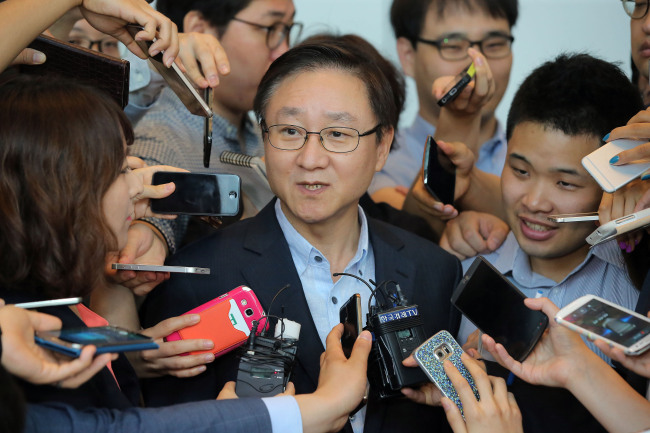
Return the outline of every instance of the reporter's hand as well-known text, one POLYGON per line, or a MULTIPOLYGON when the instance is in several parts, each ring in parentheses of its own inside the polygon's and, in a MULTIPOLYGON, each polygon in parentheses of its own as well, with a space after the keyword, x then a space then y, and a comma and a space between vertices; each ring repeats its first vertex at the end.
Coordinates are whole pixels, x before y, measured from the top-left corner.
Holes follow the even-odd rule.
MULTIPOLYGON (((650 351, 647 351, 641 355, 631 356, 626 355, 620 348, 612 347, 604 341, 596 338, 593 343, 607 356, 614 360, 619 362, 628 369, 644 377, 650 378, 650 351)), ((650 317, 650 312, 648 312, 648 317, 650 317)))
POLYGON ((176 61, 179 66, 199 88, 216 87, 219 83, 219 75, 228 75, 230 72, 230 67, 227 55, 217 39, 212 34, 191 32, 192 33, 179 33, 180 50, 179 55, 176 61))
POLYGON ((181 329, 197 324, 200 320, 200 316, 196 314, 190 314, 169 318, 159 323, 154 327, 143 330, 141 334, 151 337, 160 347, 156 349, 137 352, 131 352, 129 358, 140 378, 161 376, 166 374, 178 377, 190 377, 198 375, 206 370, 205 365, 214 361, 214 354, 209 353, 181 356, 181 354, 193 351, 211 350, 215 345, 211 340, 203 339, 195 339, 164 342, 164 337, 181 329))
POLYGON ((459 258, 461 260, 481 254, 487 254, 498 249, 505 240, 509 232, 509 228, 507 224, 495 215, 480 212, 470 211, 463 211, 457 217, 447 221, 446 226, 439 243, 442 248, 459 258))
POLYGON ((133 170, 133 174, 138 176, 143 185, 143 191, 133 199, 135 208, 135 219, 147 217, 153 217, 165 219, 175 219, 178 215, 158 214, 152 212, 150 206, 150 199, 157 199, 167 197, 175 191, 175 184, 171 182, 159 185, 152 185, 152 178, 154 173, 161 171, 184 172, 190 172, 187 170, 171 166, 162 165, 148 166, 142 159, 128 155, 127 160, 128 166, 133 170))
POLYGON ((464 352, 460 358, 473 378, 480 395, 480 401, 477 401, 469 384, 456 368, 449 360, 445 360, 443 365, 446 373, 451 381, 462 403, 465 417, 464 421, 458 406, 449 399, 443 396, 442 404, 450 425, 455 433, 506 433, 523 432, 522 417, 513 395, 507 391, 506 382, 501 378, 488 376, 477 362, 464 352))
POLYGON ((339 431, 346 423, 350 412, 360 403, 365 392, 367 380, 366 376, 367 360, 371 347, 371 335, 367 330, 361 333, 354 344, 350 358, 348 360, 343 353, 340 340, 343 334, 343 325, 339 324, 332 329, 326 340, 326 351, 321 355, 319 380, 317 390, 312 394, 299 395, 295 397, 299 405, 302 416, 303 432, 339 431))
MULTIPOLYGON (((469 48, 468 53, 474 64, 476 71, 474 78, 451 103, 446 104, 442 109, 447 109, 458 115, 478 114, 482 108, 493 96, 495 92, 495 84, 491 70, 488 63, 482 53, 474 48, 469 48)), ((455 76, 444 76, 436 79, 432 86, 432 92, 435 98, 439 100, 456 84, 455 76)))
POLYGON ((144 59, 148 56, 141 50, 125 27, 129 23, 140 24, 144 29, 134 36, 139 40, 156 40, 149 49, 149 54, 153 56, 164 50, 163 63, 169 67, 177 56, 179 48, 178 33, 176 26, 171 20, 155 10, 148 4, 141 0, 82 0, 80 7, 81 13, 93 27, 102 32, 112 36, 124 43, 127 48, 135 54, 144 59))
POLYGON ((21 52, 10 64, 10 66, 19 65, 23 64, 26 65, 36 65, 44 63, 46 60, 45 54, 41 52, 34 49, 28 48, 24 48, 21 52))
MULTIPOLYGON (((648 206, 645 201, 650 200, 650 182, 639 180, 637 179, 612 194, 604 193, 598 210, 599 218, 599 223, 602 225, 608 222, 641 210, 648 206)), ((637 231, 626 235, 617 239, 620 247, 628 253, 632 252, 643 236, 643 231, 637 231)))
MULTIPOLYGON (((441 399, 443 398, 443 394, 436 385, 430 382, 428 382, 415 389, 407 387, 401 389, 402 394, 415 403, 431 406, 441 406, 441 399)), ((405 366, 415 368, 419 368, 419 367, 413 355, 412 354, 401 362, 405 366)))
POLYGON ((571 379, 579 376, 576 372, 583 368, 587 359, 600 358, 589 349, 578 334, 557 323, 553 318, 560 309, 547 298, 528 298, 523 301, 529 309, 542 311, 550 318, 548 327, 544 334, 531 353, 522 363, 515 360, 509 355, 503 345, 496 343, 487 333, 482 336, 483 348, 491 353, 497 362, 528 383, 556 387, 566 387, 571 379))
POLYGON ((51 384, 56 383, 58 387, 69 388, 76 388, 88 380, 103 368, 109 362, 118 356, 114 354, 105 354, 95 357, 95 346, 88 346, 84 347, 79 358, 71 358, 43 348, 34 343, 34 332, 61 329, 61 319, 45 314, 26 310, 9 305, 0 307, 0 327, 2 331, 2 353, 1 362, 7 371, 22 379, 35 384, 51 384))

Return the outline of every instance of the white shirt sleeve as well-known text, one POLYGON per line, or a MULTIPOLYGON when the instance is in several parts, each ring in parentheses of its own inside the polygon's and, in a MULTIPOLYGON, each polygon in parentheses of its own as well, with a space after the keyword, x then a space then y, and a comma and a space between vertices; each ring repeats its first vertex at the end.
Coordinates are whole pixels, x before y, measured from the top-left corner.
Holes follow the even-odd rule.
POLYGON ((271 397, 262 399, 267 408, 271 419, 272 429, 273 433, 302 433, 302 420, 300 410, 296 400, 291 396, 284 396, 280 397, 271 397))

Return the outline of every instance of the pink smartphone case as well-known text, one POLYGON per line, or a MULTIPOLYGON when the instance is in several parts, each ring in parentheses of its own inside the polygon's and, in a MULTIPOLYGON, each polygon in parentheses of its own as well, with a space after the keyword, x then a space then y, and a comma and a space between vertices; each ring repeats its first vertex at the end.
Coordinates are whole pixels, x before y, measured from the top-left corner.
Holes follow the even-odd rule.
MULTIPOLYGON (((219 356, 240 346, 247 340, 254 321, 259 320, 264 314, 263 309, 253 290, 246 286, 240 286, 183 314, 198 314, 202 317, 198 324, 182 329, 167 336, 165 341, 174 341, 186 339, 211 339, 214 343, 213 350, 195 351, 187 353, 183 355, 207 353, 213 352, 215 356, 219 356), (245 315, 248 309, 252 310, 253 314, 249 316, 245 315), (236 304, 237 310, 232 310, 236 304)), ((265 326, 259 326, 257 334, 261 333, 265 326)))

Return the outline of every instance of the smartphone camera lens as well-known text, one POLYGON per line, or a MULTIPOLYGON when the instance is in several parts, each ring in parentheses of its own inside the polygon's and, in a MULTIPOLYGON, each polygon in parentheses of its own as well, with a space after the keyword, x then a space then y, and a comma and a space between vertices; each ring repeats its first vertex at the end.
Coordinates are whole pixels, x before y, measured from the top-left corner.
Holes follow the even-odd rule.
POLYGON ((247 317, 249 317, 253 315, 253 310, 250 308, 249 308, 245 310, 245 313, 247 317))
POLYGON ((435 353, 436 357, 440 360, 442 360, 444 357, 445 356, 442 350, 440 349, 439 349, 435 351, 435 353))
POLYGON ((237 196, 237 192, 233 191, 232 190, 229 194, 229 198, 234 199, 236 199, 238 195, 237 196))

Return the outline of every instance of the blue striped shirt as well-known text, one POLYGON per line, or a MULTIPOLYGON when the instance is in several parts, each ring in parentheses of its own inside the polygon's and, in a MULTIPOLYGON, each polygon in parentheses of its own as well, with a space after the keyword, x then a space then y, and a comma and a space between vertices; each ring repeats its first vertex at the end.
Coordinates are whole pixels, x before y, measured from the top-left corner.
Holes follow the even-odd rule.
MULTIPOLYGON (((501 247, 496 251, 484 257, 528 297, 535 297, 538 290, 560 308, 564 307, 579 297, 590 294, 598 296, 629 309, 634 310, 638 299, 639 293, 630 280, 623 261, 622 253, 615 242, 606 242, 590 249, 585 259, 559 283, 533 272, 530 266, 529 256, 520 248, 515 237, 511 232, 501 247)), ((463 344, 476 328, 469 320, 463 317, 457 340, 463 344)), ((608 358, 590 342, 584 339, 588 346, 602 358, 609 362, 608 358)), ((467 271, 474 258, 462 261, 463 270, 467 271)))

